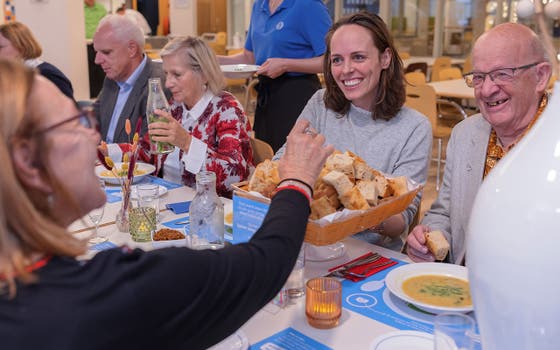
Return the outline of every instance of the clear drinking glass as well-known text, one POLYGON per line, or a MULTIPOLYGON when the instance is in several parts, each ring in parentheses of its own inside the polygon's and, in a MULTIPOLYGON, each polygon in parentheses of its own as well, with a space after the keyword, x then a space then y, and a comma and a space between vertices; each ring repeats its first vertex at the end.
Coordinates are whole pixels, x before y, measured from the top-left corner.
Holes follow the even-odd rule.
MULTIPOLYGON (((95 208, 88 213, 88 217, 95 226, 93 236, 88 240, 89 244, 96 244, 104 242, 108 240, 108 238, 99 235, 98 231, 98 227, 103 217, 104 213, 105 203, 103 205, 97 208, 95 208)), ((100 187, 105 191, 105 183, 102 179, 99 182, 100 187)))
POLYGON ((473 338, 475 326, 475 322, 473 318, 467 315, 460 313, 444 313, 436 316, 434 323, 434 350, 472 350, 474 345, 474 340, 473 338))

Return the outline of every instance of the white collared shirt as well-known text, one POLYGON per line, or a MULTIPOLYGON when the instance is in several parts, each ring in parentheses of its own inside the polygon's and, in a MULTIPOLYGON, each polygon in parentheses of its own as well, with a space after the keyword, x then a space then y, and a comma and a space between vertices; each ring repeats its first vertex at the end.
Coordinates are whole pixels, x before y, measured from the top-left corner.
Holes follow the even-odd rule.
MULTIPOLYGON (((177 183, 182 183, 182 174, 184 169, 194 174, 198 173, 202 168, 206 159, 207 147, 206 143, 199 139, 192 137, 188 152, 184 153, 181 162, 179 159, 180 149, 176 146, 173 152, 169 154, 163 166, 164 179, 177 183)), ((182 125, 190 134, 203 113, 214 96, 213 92, 207 91, 190 111, 183 103, 183 114, 181 120, 182 125)))

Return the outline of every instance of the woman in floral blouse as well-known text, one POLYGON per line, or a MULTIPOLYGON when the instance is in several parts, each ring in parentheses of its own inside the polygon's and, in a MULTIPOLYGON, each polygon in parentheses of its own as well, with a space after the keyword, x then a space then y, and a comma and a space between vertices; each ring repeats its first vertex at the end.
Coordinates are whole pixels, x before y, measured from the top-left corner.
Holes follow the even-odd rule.
POLYGON ((194 187, 196 183, 195 176, 201 169, 216 173, 216 184, 218 196, 231 197, 232 191, 230 185, 247 179, 254 166, 250 141, 251 126, 239 101, 231 94, 222 90, 225 85, 225 81, 216 57, 209 47, 200 39, 193 37, 181 37, 173 40, 164 47, 161 52, 166 79, 165 86, 172 92, 171 109, 170 113, 159 111, 155 112, 169 121, 149 123, 148 131, 141 142, 140 160, 156 165, 158 173, 168 180, 194 187), (157 155, 150 154, 150 137, 155 141, 169 142, 176 147, 171 154, 157 155))

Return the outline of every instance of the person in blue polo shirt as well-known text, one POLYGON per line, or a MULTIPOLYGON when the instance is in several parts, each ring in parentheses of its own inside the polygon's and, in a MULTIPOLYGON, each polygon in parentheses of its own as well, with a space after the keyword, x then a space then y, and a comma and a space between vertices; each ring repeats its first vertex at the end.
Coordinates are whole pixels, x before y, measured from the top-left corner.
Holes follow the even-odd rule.
POLYGON ((261 66, 257 73, 259 77, 257 104, 253 129, 256 137, 269 143, 275 151, 283 145, 290 130, 309 99, 321 86, 316 73, 322 72, 323 64, 323 55, 326 49, 325 36, 332 23, 327 9, 322 0, 256 0, 253 6, 250 24, 244 49, 241 53, 230 56, 218 56, 220 64, 256 64, 261 66))

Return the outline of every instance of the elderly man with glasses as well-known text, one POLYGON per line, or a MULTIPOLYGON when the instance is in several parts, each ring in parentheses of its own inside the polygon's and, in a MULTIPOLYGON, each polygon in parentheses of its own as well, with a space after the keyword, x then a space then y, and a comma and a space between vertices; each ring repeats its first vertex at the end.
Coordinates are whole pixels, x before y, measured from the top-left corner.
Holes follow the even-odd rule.
POLYGON ((419 225, 412 230, 407 239, 407 253, 413 261, 434 261, 436 257, 427 249, 425 234, 430 231, 438 230, 442 232, 451 246, 445 261, 464 265, 466 230, 474 199, 478 189, 484 179, 499 160, 513 148, 532 126, 546 106, 548 99, 546 89, 551 73, 551 65, 548 61, 544 47, 536 34, 526 26, 513 23, 506 23, 497 26, 479 37, 473 48, 473 71, 465 75, 466 84, 473 87, 480 113, 465 120, 455 126, 448 144, 443 184, 436 200, 419 225))

